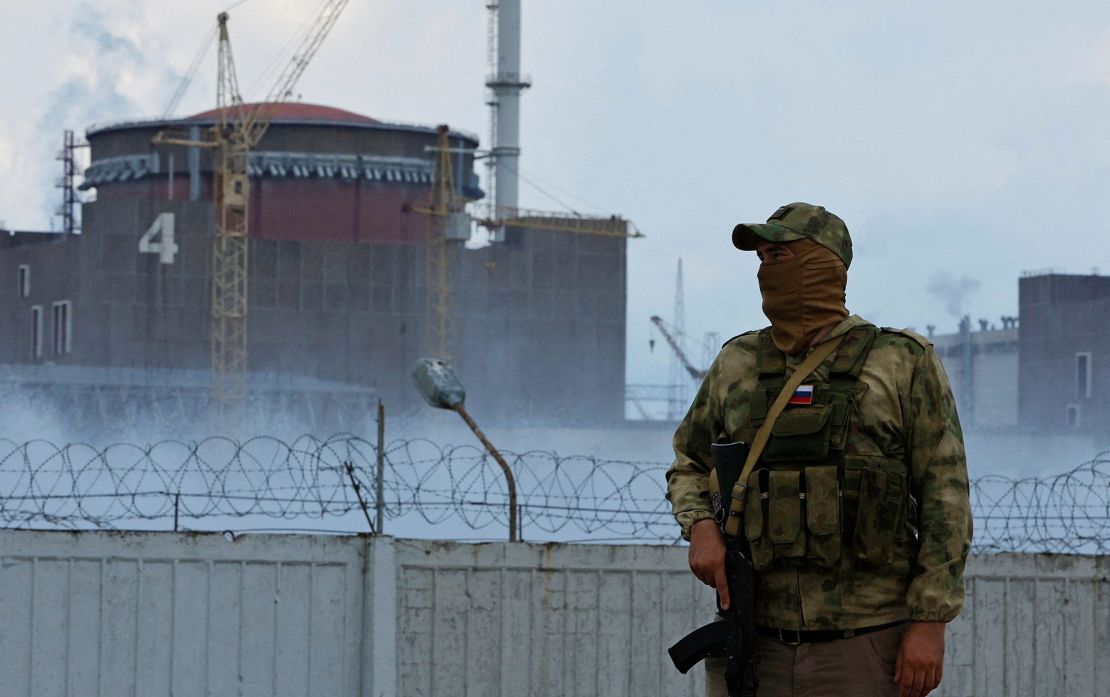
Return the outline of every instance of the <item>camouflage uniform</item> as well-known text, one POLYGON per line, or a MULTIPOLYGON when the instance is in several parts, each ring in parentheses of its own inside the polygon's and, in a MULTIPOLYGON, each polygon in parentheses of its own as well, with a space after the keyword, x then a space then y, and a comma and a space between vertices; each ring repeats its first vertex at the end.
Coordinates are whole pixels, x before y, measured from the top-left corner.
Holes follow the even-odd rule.
MULTIPOLYGON (((963 569, 972 536, 966 465, 961 432, 949 384, 938 357, 926 340, 908 332, 884 329, 876 338, 858 381, 844 449, 846 456, 863 458, 886 455, 904 458, 910 473, 910 489, 918 514, 905 522, 917 528, 918 540, 909 532, 895 546, 892 562, 878 567, 858 565, 847 547, 835 568, 779 567, 758 574, 756 620, 759 625, 785 629, 851 629, 905 619, 950 622, 963 608, 963 569)), ((668 495, 684 538, 689 540, 689 528, 697 521, 713 517, 707 489, 711 444, 722 436, 728 440, 750 442, 753 434, 748 416, 750 399, 757 386, 756 366, 759 334, 753 332, 729 341, 713 363, 691 407, 674 436, 675 461, 667 473, 668 495)), ((854 315, 833 329, 831 339, 867 322, 854 315)), ((833 356, 815 371, 813 382, 827 381, 833 356)), ((787 376, 804 360, 804 355, 786 356, 787 376)))
MULTIPOLYGON (((840 472, 842 491, 833 488, 843 529, 832 563, 812 563, 812 555, 804 554, 786 563, 770 563, 757 573, 756 625, 789 630, 854 629, 902 620, 946 622, 955 618, 963 608, 963 571, 971 540, 972 526, 963 440, 952 393, 940 360, 927 340, 906 330, 873 328, 859 316, 850 316, 835 327, 828 338, 849 335, 841 347, 806 380, 821 389, 830 382, 830 369, 837 358, 862 331, 873 337, 848 401, 848 415, 841 446, 843 459, 860 467, 847 475, 842 462, 840 472), (867 480, 862 478, 871 462, 891 464, 905 473, 906 491, 886 554, 878 560, 853 538, 865 518, 873 515, 866 502, 867 480)), ((675 460, 667 473, 667 497, 686 540, 694 523, 714 516, 708 488, 711 442, 751 442, 755 431, 752 421, 753 404, 760 392, 760 352, 766 350, 762 332, 751 332, 728 341, 712 364, 689 411, 674 435, 675 460)), ((831 239, 846 265, 851 261, 850 240, 838 217, 831 224, 823 209, 804 208, 809 219, 797 220, 799 203, 781 208, 764 226, 738 226, 733 242, 742 249, 754 249, 756 242, 745 228, 759 228, 757 237, 787 242, 807 237, 823 243, 820 235, 834 227, 831 239)), ((787 378, 805 358, 805 352, 791 356, 782 353, 787 378)), ((761 460, 756 468, 775 468, 761 460)), ((752 530, 746 519, 744 528, 750 539, 752 530)))

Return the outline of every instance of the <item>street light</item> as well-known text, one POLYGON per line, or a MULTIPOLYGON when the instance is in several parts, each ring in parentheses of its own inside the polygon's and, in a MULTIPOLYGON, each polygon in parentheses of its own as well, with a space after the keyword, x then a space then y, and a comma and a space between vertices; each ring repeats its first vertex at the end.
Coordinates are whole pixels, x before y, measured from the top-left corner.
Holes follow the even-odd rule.
POLYGON ((515 480, 507 462, 479 428, 464 407, 465 389, 450 365, 440 359, 424 358, 418 360, 412 374, 415 385, 427 403, 436 408, 451 410, 457 412, 487 450, 502 468, 506 479, 509 493, 509 541, 517 541, 517 497, 515 480))

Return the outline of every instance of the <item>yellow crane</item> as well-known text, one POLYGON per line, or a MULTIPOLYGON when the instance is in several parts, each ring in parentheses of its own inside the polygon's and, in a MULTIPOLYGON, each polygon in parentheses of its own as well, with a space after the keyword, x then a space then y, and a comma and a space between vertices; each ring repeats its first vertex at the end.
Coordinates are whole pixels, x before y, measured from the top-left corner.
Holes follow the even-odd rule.
POLYGON ((227 27, 228 13, 218 14, 218 43, 217 122, 204 141, 193 141, 164 132, 155 136, 155 143, 214 148, 214 185, 215 231, 213 245, 211 362, 213 397, 221 411, 242 403, 246 395, 248 294, 249 207, 250 197, 249 159, 251 150, 259 143, 270 125, 279 104, 289 99, 294 87, 349 0, 326 0, 314 20, 302 36, 295 52, 264 100, 252 105, 246 104, 241 95, 227 27))
POLYGON ((456 189, 451 154, 470 151, 450 147, 448 126, 439 125, 437 146, 428 149, 437 153, 433 185, 428 202, 425 206, 405 205, 403 211, 420 213, 430 217, 427 247, 426 315, 428 340, 440 360, 450 360, 451 349, 454 266, 464 242, 468 239, 472 221, 492 230, 508 227, 521 227, 533 230, 546 230, 611 237, 636 238, 644 236, 630 221, 618 216, 585 216, 577 214, 502 207, 497 209, 498 216, 472 218, 466 211, 467 199, 459 196, 456 189))
POLYGON ((440 124, 437 128, 437 145, 429 149, 436 153, 433 185, 426 206, 405 205, 403 211, 420 213, 429 216, 426 256, 427 273, 425 289, 426 295, 426 334, 429 345, 434 347, 435 357, 445 361, 450 359, 452 326, 451 310, 454 282, 454 260, 463 244, 469 237, 471 219, 465 209, 467 200, 457 194, 451 155, 459 150, 450 148, 450 128, 440 124))

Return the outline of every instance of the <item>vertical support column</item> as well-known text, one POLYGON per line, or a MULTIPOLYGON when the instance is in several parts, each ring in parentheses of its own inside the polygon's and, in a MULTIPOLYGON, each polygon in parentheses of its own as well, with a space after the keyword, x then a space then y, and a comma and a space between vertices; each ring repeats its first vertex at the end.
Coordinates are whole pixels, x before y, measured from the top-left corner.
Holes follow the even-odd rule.
MULTIPOLYGON (((202 192, 200 166, 200 150, 196 145, 187 147, 187 163, 189 178, 189 201, 195 202, 201 200, 202 192)), ((201 131, 199 126, 192 126, 189 130, 189 140, 196 142, 201 140, 201 131)))
POLYGON ((961 421, 964 429, 971 429, 974 425, 975 420, 974 387, 974 350, 970 315, 966 315, 961 320, 959 325, 961 341, 961 384, 958 405, 961 410, 961 421))
POLYGON ((393 538, 381 535, 369 537, 366 557, 364 610, 362 637, 362 666, 361 697, 377 697, 397 694, 396 658, 397 654, 396 634, 397 630, 397 570, 393 538))

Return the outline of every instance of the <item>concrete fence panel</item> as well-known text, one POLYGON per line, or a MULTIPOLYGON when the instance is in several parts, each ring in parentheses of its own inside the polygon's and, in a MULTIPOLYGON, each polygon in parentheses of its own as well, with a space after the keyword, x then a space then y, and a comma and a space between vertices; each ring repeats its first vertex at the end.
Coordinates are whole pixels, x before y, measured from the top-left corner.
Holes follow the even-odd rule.
POLYGON ((939 693, 945 697, 1057 697, 1061 696, 1106 697, 1110 690, 1110 557, 1086 557, 1059 555, 1005 554, 970 558, 967 569, 967 593, 964 613, 950 625, 947 635, 944 683, 939 693))
POLYGON ((397 541, 398 590, 399 694, 417 696, 464 694, 494 696, 545 695, 591 696, 702 695, 703 675, 683 676, 672 668, 665 647, 712 617, 712 596, 685 568, 686 549, 652 546, 461 544, 437 542, 397 541))
MULTIPOLYGON (((712 616, 712 593, 688 573, 685 548, 656 546, 478 544, 357 537, 282 535, 223 536, 167 533, 43 532, 0 530, 0 691, 5 697, 152 696, 404 697, 491 696, 691 696, 703 694, 701 669, 682 677, 670 664, 665 647, 712 616)), ((972 558, 968 565, 966 610, 948 630, 943 696, 1104 697, 1110 693, 1110 558, 1014 554, 972 558)))
POLYGON ((77 533, 2 531, 0 535, 0 683, 4 697, 137 696, 191 696, 296 697, 358 694, 362 659, 364 548, 337 537, 257 536, 230 541, 221 535, 185 535, 162 533, 77 533))

